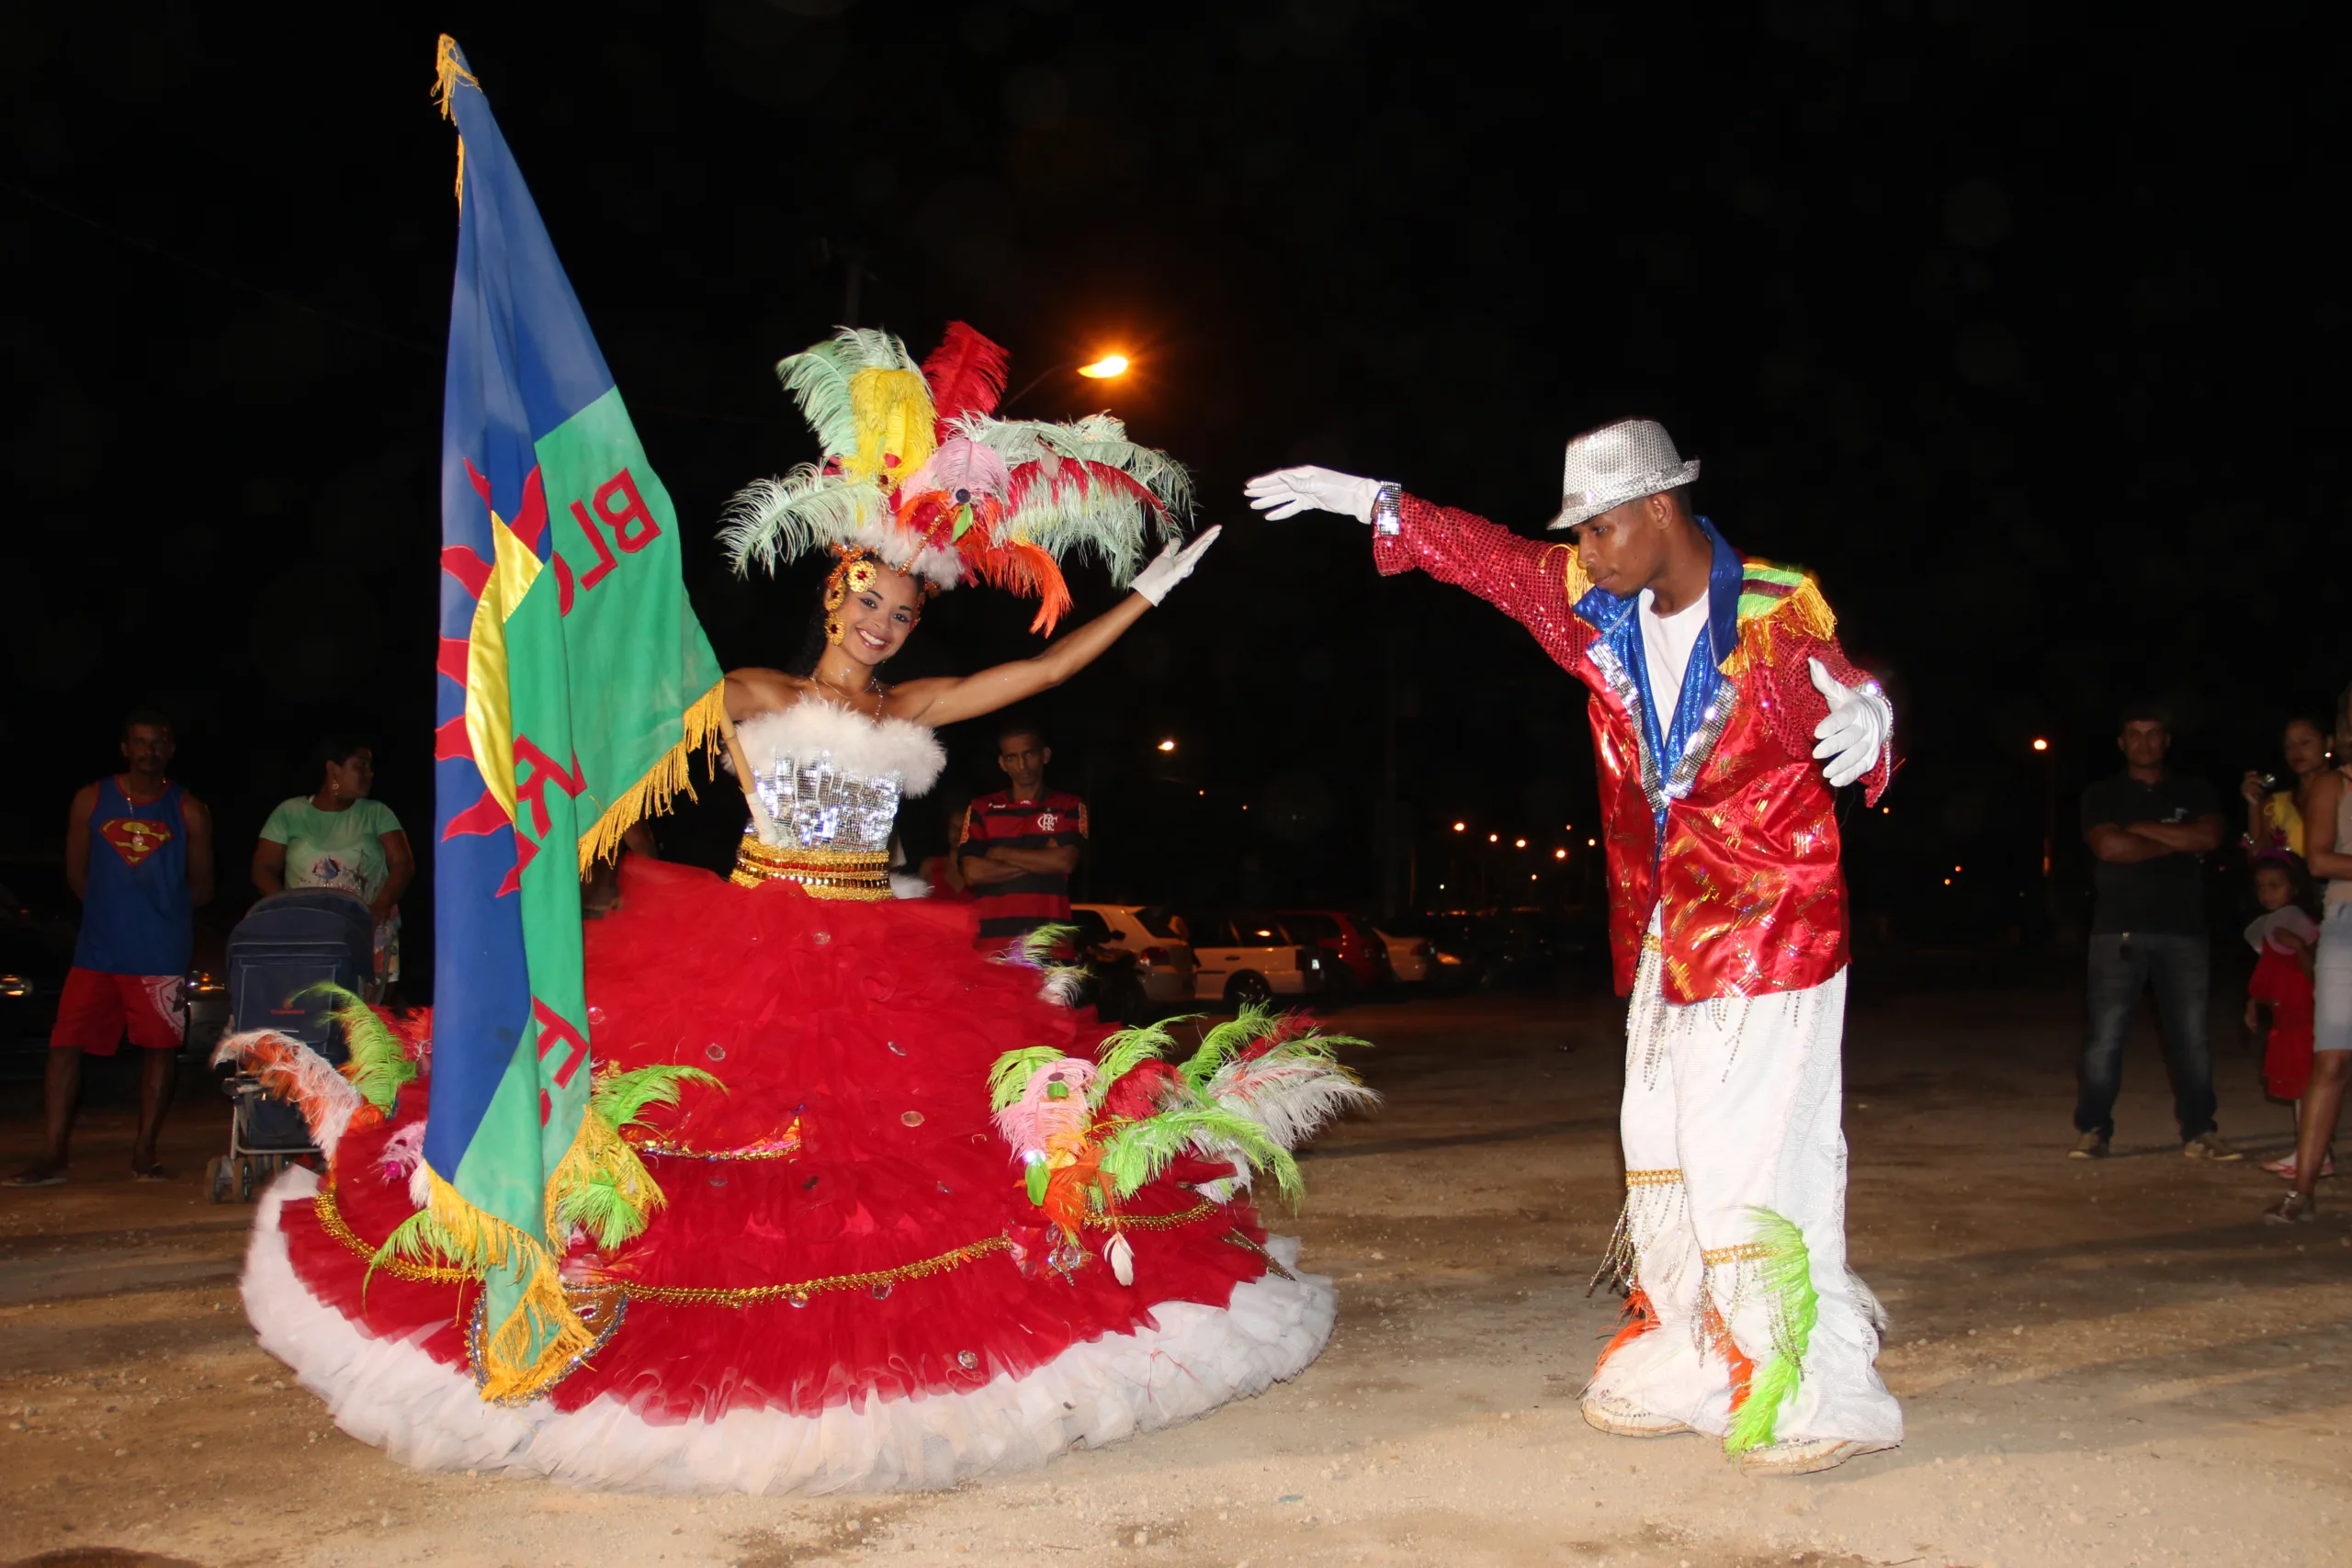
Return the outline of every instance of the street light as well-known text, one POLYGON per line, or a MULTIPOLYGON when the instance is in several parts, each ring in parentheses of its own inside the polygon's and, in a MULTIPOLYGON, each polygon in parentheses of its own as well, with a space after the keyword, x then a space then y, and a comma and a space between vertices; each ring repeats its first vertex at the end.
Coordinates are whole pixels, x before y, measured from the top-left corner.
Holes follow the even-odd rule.
POLYGON ((1523 838, 1515 840, 1515 847, 1522 850, 1528 847, 1528 840, 1523 838))
POLYGON ((1488 837, 1488 841, 1490 844, 1499 842, 1499 834, 1490 833, 1488 837))
POLYGON ((1565 860, 1567 856, 1567 851, 1565 847, 1555 848, 1554 852, 1555 860, 1565 860))
POLYGON ((2036 738, 2031 742, 2032 750, 2038 752, 2043 752, 2049 750, 2049 741, 2043 738, 2036 738))
POLYGON ((1464 832, 1466 829, 1466 823, 1463 821, 1457 821, 1453 824, 1453 830, 1458 833, 1464 832))
POLYGON ((1088 379, 1102 380, 1118 378, 1130 370, 1132 363, 1125 355, 1113 354, 1083 365, 1069 362, 1053 365, 1041 371, 1020 389, 1000 405, 999 413, 1006 413, 1049 378, 1066 371, 1073 371, 1088 379))
POLYGON ((1164 739, 1158 743, 1157 750, 1164 753, 1172 753, 1177 748, 1177 742, 1172 739, 1164 739))

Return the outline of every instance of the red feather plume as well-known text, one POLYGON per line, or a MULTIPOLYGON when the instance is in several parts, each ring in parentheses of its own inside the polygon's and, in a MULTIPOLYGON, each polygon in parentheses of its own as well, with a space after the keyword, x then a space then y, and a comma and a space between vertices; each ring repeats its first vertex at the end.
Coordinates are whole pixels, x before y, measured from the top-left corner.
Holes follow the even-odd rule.
POLYGON ((924 361, 922 367, 935 409, 935 437, 944 440, 951 422, 968 412, 993 413, 1004 391, 1009 366, 1008 352, 960 321, 949 322, 940 344, 924 361))

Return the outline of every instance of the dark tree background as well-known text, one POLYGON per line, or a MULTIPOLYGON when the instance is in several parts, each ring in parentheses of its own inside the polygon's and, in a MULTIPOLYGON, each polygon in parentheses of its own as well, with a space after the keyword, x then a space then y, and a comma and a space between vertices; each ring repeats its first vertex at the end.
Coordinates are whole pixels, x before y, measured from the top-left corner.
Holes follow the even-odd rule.
MULTIPOLYGON (((770 368, 854 310, 924 350, 958 316, 1009 344, 1021 380, 1115 345, 1139 368, 1106 389, 1052 373, 1021 412, 1070 416, 1103 402, 1196 468, 1204 520, 1236 525, 1196 579, 1102 664, 1046 701, 1058 781, 1095 795, 1095 894, 1377 901, 1386 715, 1395 716, 1397 833, 1424 904, 1463 896, 1463 840, 1529 834, 1545 899, 1578 884, 1592 794, 1580 693, 1513 626, 1452 589, 1375 578, 1354 524, 1250 520, 1238 502, 1247 474, 1298 459, 1374 473, 1532 532, 1550 512, 1564 437, 1627 412, 1657 414, 1705 465, 1704 506, 1743 550, 1818 570, 1852 650, 1895 686, 1909 762, 1886 814, 1849 824, 1863 904, 1925 938, 1986 937, 2035 917, 2044 812, 2111 765, 2116 705, 2144 694, 2173 705, 2185 761, 2222 784, 2275 757, 2278 723, 2351 679, 2338 480, 2344 272, 2324 235, 2343 128, 2312 6, 2078 21, 2021 4, 1460 6, 1380 0, 1186 6, 650 1, 539 14, 500 5, 323 9, 276 28, 198 6, 46 7, 16 19, 0 236, 7 262, 12 523, 0 543, 7 656, 0 841, 13 878, 37 884, 72 789, 108 767, 119 712, 154 700, 180 716, 182 776, 217 805, 228 903, 263 815, 312 782, 302 755, 322 729, 356 723, 379 737, 380 793, 413 826, 427 822, 439 368, 454 237, 453 135, 427 102, 434 35, 447 27, 469 51, 688 533, 694 603, 728 663, 774 662, 798 639, 815 574, 738 583, 706 542, 732 488, 811 450, 770 368)), ((1026 649, 1025 608, 972 591, 941 601, 904 663, 956 670, 1026 649)), ((729 827, 722 799, 664 830, 680 853, 718 853, 729 827)), ((951 793, 989 784, 992 732, 952 732, 951 793)), ((941 835, 944 807, 908 816, 917 850, 941 835)), ((1490 897, 1527 864, 1493 863, 1490 897)))

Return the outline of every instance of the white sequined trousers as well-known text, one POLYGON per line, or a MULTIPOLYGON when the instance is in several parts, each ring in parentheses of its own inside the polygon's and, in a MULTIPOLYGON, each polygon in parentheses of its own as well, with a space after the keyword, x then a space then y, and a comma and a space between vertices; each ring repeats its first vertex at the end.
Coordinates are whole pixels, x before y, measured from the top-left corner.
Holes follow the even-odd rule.
POLYGON ((1802 1233, 1818 1300, 1817 1319, 1805 1343, 1797 1393, 1781 1409, 1775 1438, 1900 1440, 1902 1412, 1875 1371, 1877 1303, 1848 1268, 1844 1224, 1847 1153, 1841 1124, 1844 970, 1814 988, 1678 1006, 1662 999, 1657 952, 1645 944, 1629 1011, 1621 1128, 1628 1186, 1627 1236, 1638 1257, 1637 1280, 1658 1318, 1657 1327, 1620 1346, 1597 1370, 1592 1389, 1713 1435, 1724 1435, 1732 1416, 1728 1361, 1708 1345, 1702 1292, 1741 1350, 1759 1367, 1788 1337, 1753 1259, 1758 1207, 1783 1216, 1802 1233))

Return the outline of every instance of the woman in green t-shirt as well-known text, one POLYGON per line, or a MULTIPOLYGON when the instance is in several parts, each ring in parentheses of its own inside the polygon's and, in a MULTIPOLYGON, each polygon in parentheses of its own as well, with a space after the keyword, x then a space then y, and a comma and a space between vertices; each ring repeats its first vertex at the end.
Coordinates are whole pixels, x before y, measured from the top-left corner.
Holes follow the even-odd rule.
POLYGON ((323 886, 341 888, 366 901, 375 920, 376 979, 379 987, 399 980, 399 901, 414 875, 414 862, 407 836, 391 809, 370 797, 373 784, 372 749, 364 743, 337 738, 320 748, 322 781, 312 796, 288 798, 275 809, 262 829, 252 860, 251 879, 265 897, 288 889, 323 886))

